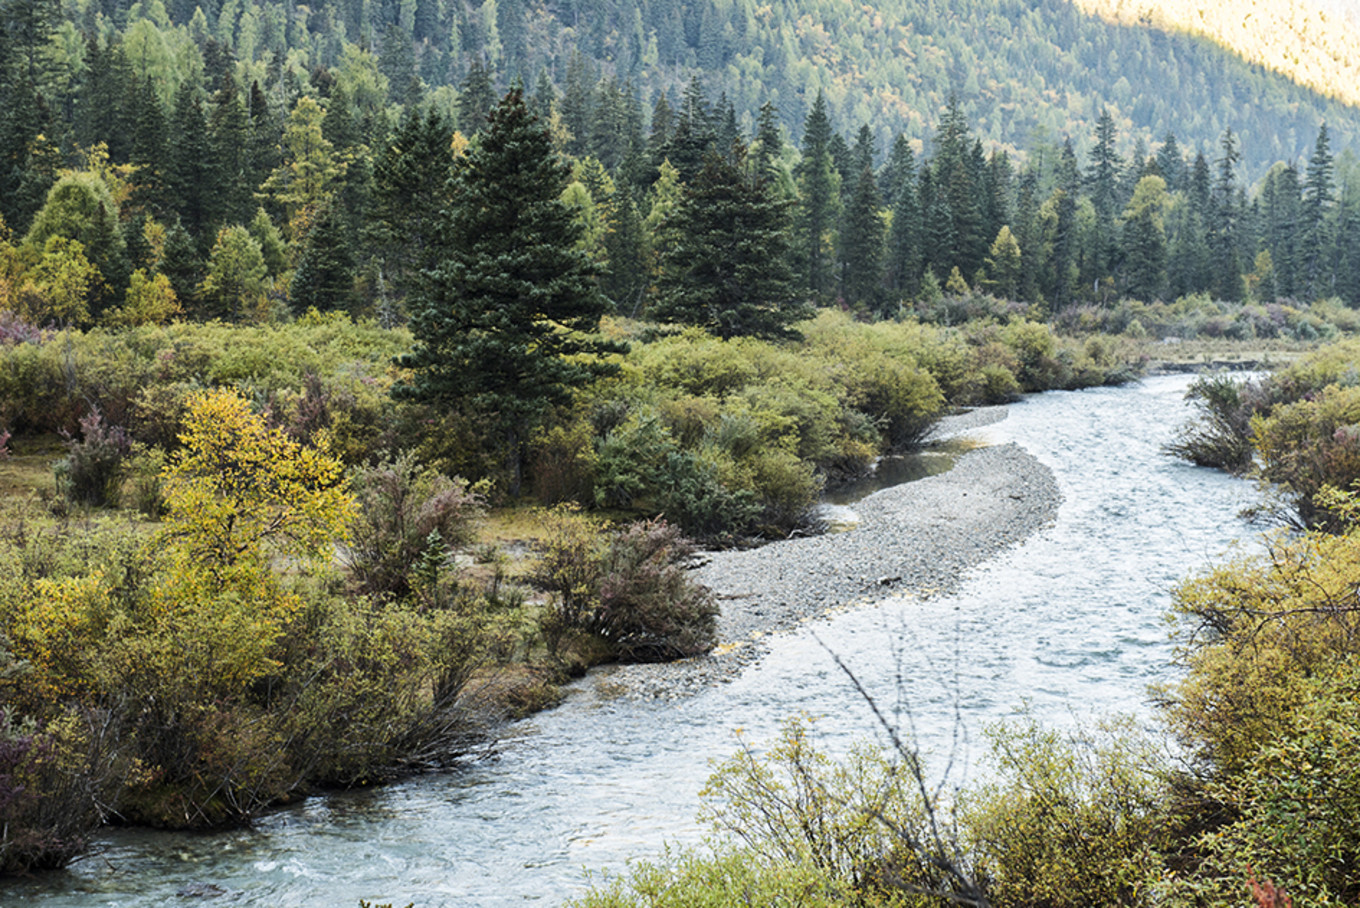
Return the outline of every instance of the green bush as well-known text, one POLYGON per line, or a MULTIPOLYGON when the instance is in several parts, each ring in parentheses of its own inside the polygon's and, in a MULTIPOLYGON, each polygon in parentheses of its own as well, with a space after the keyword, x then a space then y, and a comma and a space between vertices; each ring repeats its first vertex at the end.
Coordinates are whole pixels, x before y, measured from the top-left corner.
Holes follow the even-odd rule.
POLYGON ((1097 737, 1045 731, 1032 722, 1016 727, 1000 727, 991 732, 998 779, 969 797, 963 822, 969 847, 988 895, 996 905, 1040 905, 1049 908, 1083 908, 1094 905, 1151 905, 1150 891, 1159 874, 1165 822, 1160 810, 1163 787, 1150 768, 1159 762, 1147 745, 1139 746, 1137 733, 1130 722, 1117 725, 1097 737))
POLYGON ((1253 384, 1240 381, 1226 374, 1220 373, 1210 376, 1200 376, 1190 386, 1184 397, 1194 403, 1198 411, 1194 419, 1179 430, 1176 440, 1166 445, 1166 452, 1201 466, 1215 467, 1237 473, 1245 472, 1251 465, 1253 456, 1251 419, 1256 413, 1261 394, 1253 384))

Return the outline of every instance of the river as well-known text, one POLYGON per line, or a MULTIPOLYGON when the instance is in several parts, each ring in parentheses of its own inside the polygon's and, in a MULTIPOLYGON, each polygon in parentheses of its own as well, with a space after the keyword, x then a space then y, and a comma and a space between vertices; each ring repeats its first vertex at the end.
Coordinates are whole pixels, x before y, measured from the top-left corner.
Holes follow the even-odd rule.
POLYGON ((1119 711, 1148 719, 1147 686, 1173 677, 1165 616, 1176 581, 1221 559, 1233 545, 1254 546, 1255 531, 1235 515, 1256 499, 1252 484, 1172 460, 1158 450, 1189 413, 1182 400, 1188 377, 1166 375, 1123 387, 1039 394, 1011 407, 1007 419, 972 434, 981 442, 1017 442, 1053 470, 1065 498, 1055 524, 971 573, 955 594, 921 600, 903 596, 845 613, 772 640, 769 654, 736 680, 680 702, 642 702, 612 695, 607 671, 582 682, 562 706, 515 725, 489 755, 456 772, 416 778, 375 790, 318 797, 268 815, 252 829, 199 835, 116 829, 99 837, 94 852, 65 871, 0 883, 0 905, 139 906, 221 901, 236 906, 355 906, 360 898, 403 906, 555 905, 585 885, 587 869, 618 871, 630 857, 657 857, 666 843, 694 844, 705 834, 694 819, 710 763, 736 750, 738 729, 753 744, 768 741, 788 716, 808 714, 822 746, 836 753, 877 732, 873 717, 832 657, 833 652, 854 670, 867 690, 911 731, 933 770, 959 782, 985 774, 983 728, 1025 711, 1047 725, 1064 725, 1119 711))

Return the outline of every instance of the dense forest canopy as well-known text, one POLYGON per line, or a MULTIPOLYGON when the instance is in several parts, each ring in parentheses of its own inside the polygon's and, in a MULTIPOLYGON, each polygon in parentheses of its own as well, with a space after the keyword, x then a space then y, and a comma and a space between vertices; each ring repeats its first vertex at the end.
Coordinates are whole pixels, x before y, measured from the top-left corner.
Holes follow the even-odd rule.
POLYGON ((1320 92, 1351 104, 1360 103, 1360 9, 1345 0, 1221 0, 1212 4, 1187 0, 1075 0, 1078 6, 1117 23, 1133 25, 1145 24, 1170 32, 1186 32, 1214 40, 1245 59, 1285 75, 1320 92))
MULTIPOLYGON (((753 129, 759 105, 770 100, 794 137, 819 91, 825 94, 831 119, 846 130, 869 124, 882 150, 899 131, 918 144, 929 141, 939 109, 956 93, 980 138, 1016 150, 1070 135, 1082 148, 1103 108, 1109 108, 1127 141, 1158 139, 1173 130, 1190 149, 1209 149, 1229 125, 1241 136, 1243 164, 1254 178, 1277 160, 1299 160, 1324 119, 1341 145, 1350 145, 1356 129, 1355 111, 1243 60, 1206 39, 1108 23, 1065 0, 888 0, 868 6, 808 0, 698 0, 681 4, 648 0, 380 0, 326 0, 306 5, 268 0, 65 0, 48 14, 59 20, 58 37, 44 87, 49 102, 74 117, 80 84, 91 76, 87 39, 121 43, 133 71, 150 80, 162 104, 169 105, 181 81, 231 69, 239 86, 280 80, 288 71, 302 81, 319 66, 334 71, 357 102, 408 103, 421 95, 451 105, 474 63, 483 63, 502 92, 516 76, 531 87, 542 73, 564 94, 586 76, 610 76, 632 85, 648 109, 662 90, 673 100, 695 72, 713 96, 727 95, 744 130, 753 129)), ((7 5, 11 18, 46 4, 14 0, 7 5)))
POLYGON ((693 274, 739 274, 734 243, 708 231, 726 221, 767 225, 743 232, 747 262, 787 265, 789 276, 756 291, 781 325, 797 320, 778 308, 833 301, 884 318, 974 291, 1034 305, 1047 316, 1077 305, 1204 295, 1240 303, 1334 298, 1360 304, 1360 175, 1355 162, 1355 110, 1249 66, 1203 41, 1105 24, 1062 2, 881 3, 876 9, 703 0, 683 6, 572 0, 546 6, 515 0, 289 4, 37 0, 4 0, 0 66, 6 102, 0 114, 0 212, 5 224, 0 306, 35 324, 141 324, 180 316, 265 321, 318 308, 404 320, 409 296, 447 256, 450 174, 508 84, 517 86, 572 170, 562 198, 577 215, 580 248, 596 262, 598 285, 616 312, 707 324, 741 324, 735 300, 699 302, 693 274), (715 199, 738 207, 714 219, 715 199), (701 244, 719 256, 699 262, 701 244))

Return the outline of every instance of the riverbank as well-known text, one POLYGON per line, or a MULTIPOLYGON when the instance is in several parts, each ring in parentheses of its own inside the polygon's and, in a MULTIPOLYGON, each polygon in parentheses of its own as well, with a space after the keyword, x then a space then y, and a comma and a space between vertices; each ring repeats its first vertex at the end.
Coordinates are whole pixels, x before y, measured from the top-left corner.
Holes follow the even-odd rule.
MULTIPOLYGON (((719 645, 711 655, 669 664, 620 666, 603 670, 597 682, 626 697, 678 698, 732 678, 765 651, 764 639, 838 610, 895 595, 926 597, 951 592, 967 571, 1053 522, 1062 498, 1051 470, 1014 443, 967 451, 949 472, 875 492, 854 506, 861 523, 846 532, 776 541, 755 549, 711 552, 695 575, 720 598, 719 645)), ((990 407, 943 420, 934 438, 956 435, 1004 418, 1005 407, 990 407)))

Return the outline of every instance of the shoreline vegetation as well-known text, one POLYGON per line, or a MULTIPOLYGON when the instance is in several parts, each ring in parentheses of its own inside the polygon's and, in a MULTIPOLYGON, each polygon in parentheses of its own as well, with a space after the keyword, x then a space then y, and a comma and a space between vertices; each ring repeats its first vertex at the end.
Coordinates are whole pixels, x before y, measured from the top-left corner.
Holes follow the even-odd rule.
MULTIPOLYGON (((543 433, 526 440, 529 508, 497 491, 498 465, 464 421, 386 398, 407 335, 333 315, 262 328, 188 324, 83 332, 18 332, 0 348, 8 459, 0 460, 6 614, 1 672, 13 786, 31 794, 17 800, 5 853, 9 869, 55 868, 81 852, 86 833, 102 821, 200 829, 247 822, 271 805, 337 786, 365 785, 449 764, 503 720, 556 703, 561 684, 599 664, 697 657, 655 668, 629 668, 655 696, 726 678, 759 652, 751 637, 873 593, 945 588, 956 574, 1045 523, 1057 501, 1049 476, 1022 452, 1006 447, 969 452, 949 475, 872 495, 859 508, 870 519, 853 534, 815 535, 752 549, 751 528, 777 539, 802 526, 827 477, 861 475, 879 454, 908 449, 944 427, 998 417, 992 404, 1028 391, 1118 381, 1141 370, 1147 348, 1129 337, 1065 337, 1026 319, 948 329, 911 322, 866 324, 823 311, 797 342, 719 341, 696 331, 656 336, 624 322, 605 327, 633 344, 618 375, 598 380, 543 433), (847 555, 854 541, 911 532, 933 541, 930 571, 911 559, 882 569, 847 555), (819 565, 816 603, 794 601, 779 581, 753 595, 752 566, 775 559, 791 583, 801 559, 819 565), (987 536, 947 519, 962 494, 995 491, 987 536), (697 572, 680 531, 697 528, 721 546, 697 572), (217 528, 259 509, 271 531, 224 540, 217 528), (243 487, 217 469, 219 456, 258 471, 243 487), (740 535, 703 521, 736 513, 750 521, 740 535), (335 529, 323 536, 275 532, 304 520, 335 529), (469 470, 493 481, 448 479, 469 470), (291 497, 267 491, 293 482, 291 497), (630 524, 662 512, 668 520, 630 524)), ((1214 360, 1231 346, 1202 351, 1187 344, 1176 352, 1214 360)))

